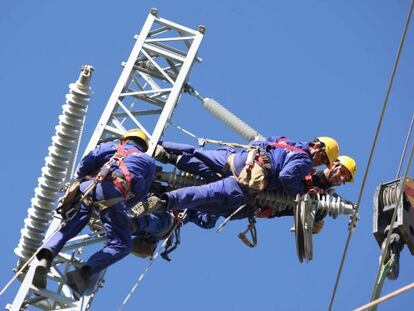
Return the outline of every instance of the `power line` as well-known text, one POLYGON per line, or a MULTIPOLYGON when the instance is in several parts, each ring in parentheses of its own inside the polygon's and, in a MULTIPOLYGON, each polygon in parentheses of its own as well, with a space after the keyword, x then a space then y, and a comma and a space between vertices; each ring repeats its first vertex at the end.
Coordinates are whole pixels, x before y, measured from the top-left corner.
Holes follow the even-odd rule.
POLYGON ((330 302, 329 306, 329 310, 331 311, 336 294, 337 289, 342 272, 346 256, 355 226, 360 205, 368 174, 371 164, 376 145, 380 130, 388 103, 390 94, 398 66, 402 50, 405 40, 413 9, 414 5, 414 0, 412 0, 407 18, 405 24, 399 47, 397 53, 394 63, 389 83, 388 85, 381 112, 376 129, 367 164, 359 194, 356 206, 356 211, 355 216, 351 219, 351 223, 349 227, 349 232, 341 260, 330 302))
POLYGON ((403 150, 401 156, 400 162, 398 167, 396 177, 400 176, 400 173, 405 156, 407 147, 408 145, 409 139, 411 136, 412 131, 414 123, 414 113, 411 120, 410 126, 407 133, 405 141, 403 150))

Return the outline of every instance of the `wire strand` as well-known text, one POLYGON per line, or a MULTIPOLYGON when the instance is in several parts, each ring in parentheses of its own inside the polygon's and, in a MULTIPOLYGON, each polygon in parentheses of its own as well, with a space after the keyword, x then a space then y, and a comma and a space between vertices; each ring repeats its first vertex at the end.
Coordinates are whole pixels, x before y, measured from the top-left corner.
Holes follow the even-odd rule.
POLYGON ((411 136, 412 131, 414 122, 414 113, 411 120, 411 122, 410 127, 409 127, 405 141, 404 146, 401 157, 400 162, 398 167, 396 176, 397 178, 399 177, 403 162, 405 158, 406 151, 409 140, 409 139, 411 136))
POLYGON ((414 0, 412 0, 407 18, 405 24, 402 36, 400 42, 396 57, 394 63, 391 75, 384 100, 381 112, 376 129, 368 160, 360 190, 356 206, 356 210, 355 217, 352 218, 348 236, 341 260, 330 302, 329 307, 329 311, 331 311, 334 301, 342 272, 346 256, 355 226, 352 224, 355 224, 357 220, 357 217, 360 205, 366 182, 368 174, 371 164, 377 141, 379 134, 383 121, 386 109, 387 108, 390 94, 398 66, 402 50, 405 40, 413 9, 414 5, 414 0))

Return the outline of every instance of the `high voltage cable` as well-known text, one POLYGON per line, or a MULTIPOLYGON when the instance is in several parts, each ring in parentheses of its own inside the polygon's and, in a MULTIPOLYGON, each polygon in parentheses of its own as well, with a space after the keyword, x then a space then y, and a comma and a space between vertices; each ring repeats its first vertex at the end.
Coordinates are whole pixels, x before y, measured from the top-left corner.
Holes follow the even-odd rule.
POLYGON ((388 103, 390 94, 398 66, 402 50, 405 40, 413 9, 414 5, 414 0, 412 0, 409 11, 404 28, 400 43, 394 63, 389 83, 387 89, 383 104, 381 113, 379 118, 370 152, 367 165, 365 171, 358 198, 356 205, 356 211, 355 216, 351 219, 351 223, 349 227, 349 232, 343 253, 340 264, 331 298, 329 306, 329 310, 331 311, 336 294, 337 289, 342 272, 345 259, 355 226, 360 205, 368 174, 375 149, 380 130, 388 103))
POLYGON ((404 160, 407 147, 409 140, 409 139, 411 136, 412 131, 414 123, 414 113, 411 120, 411 122, 410 127, 409 127, 405 141, 404 146, 401 157, 397 172, 396 176, 398 177, 400 174, 401 168, 404 160))

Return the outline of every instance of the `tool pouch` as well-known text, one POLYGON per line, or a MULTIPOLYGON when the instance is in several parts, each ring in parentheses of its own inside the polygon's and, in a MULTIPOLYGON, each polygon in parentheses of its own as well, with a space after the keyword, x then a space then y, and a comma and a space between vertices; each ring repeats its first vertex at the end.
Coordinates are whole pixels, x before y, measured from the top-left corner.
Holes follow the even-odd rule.
POLYGON ((266 188, 267 184, 267 177, 268 173, 266 169, 257 161, 253 161, 250 165, 246 165, 242 170, 237 178, 239 183, 244 186, 253 191, 257 192, 262 191, 266 188))
POLYGON ((80 185, 82 181, 81 179, 75 179, 66 187, 61 190, 65 192, 63 196, 59 199, 57 208, 56 212, 61 215, 64 219, 67 219, 69 214, 71 214, 71 212, 75 208, 74 204, 75 202, 79 202, 81 198, 80 185))

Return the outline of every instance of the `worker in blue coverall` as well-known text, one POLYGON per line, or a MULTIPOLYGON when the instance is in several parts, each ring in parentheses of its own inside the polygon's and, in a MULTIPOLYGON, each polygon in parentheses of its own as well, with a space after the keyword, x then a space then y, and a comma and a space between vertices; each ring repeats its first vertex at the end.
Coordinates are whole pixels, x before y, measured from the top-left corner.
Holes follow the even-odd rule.
MULTIPOLYGON (((353 182, 357 168, 355 160, 348 156, 340 156, 328 167, 323 170, 319 170, 314 172, 308 176, 311 180, 307 180, 303 182, 307 193, 323 193, 332 189, 333 187, 338 186, 347 182, 353 182)), ((293 216, 293 210, 289 209, 278 211, 273 210, 271 207, 261 206, 256 203, 252 205, 247 206, 232 216, 232 220, 248 218, 254 216, 260 218, 270 218, 286 216, 293 216)), ((231 210, 222 212, 207 211, 207 212, 189 215, 188 221, 196 224, 201 227, 207 229, 215 227, 217 220, 221 217, 227 217, 231 214, 236 211, 236 207, 231 210)), ((315 224, 314 233, 318 233, 323 228, 323 222, 322 218, 327 215, 318 215, 315 224)), ((208 204, 203 208, 204 212, 208 210, 208 204)))
POLYGON ((68 285, 79 293, 83 293, 91 276, 97 273, 123 258, 130 253, 131 245, 130 219, 127 213, 129 208, 145 198, 152 182, 155 177, 155 161, 144 152, 148 149, 148 138, 145 133, 138 129, 133 129, 126 132, 118 144, 114 142, 109 142, 101 144, 82 159, 76 174, 78 179, 82 179, 79 189, 83 197, 89 190, 90 192, 81 203, 75 215, 57 232, 53 236, 37 254, 38 263, 33 281, 34 286, 45 288, 47 280, 47 273, 53 259, 59 252, 67 241, 77 235, 88 223, 92 214, 92 208, 98 208, 107 240, 105 247, 91 256, 82 268, 66 273, 68 285))
MULTIPOLYGON (((152 255, 158 242, 166 237, 172 228, 175 222, 175 217, 173 213, 169 211, 160 211, 145 216, 132 218, 134 239, 133 240, 132 252, 139 257, 145 258, 152 255)), ((323 192, 347 182, 352 182, 357 169, 355 160, 347 156, 340 156, 329 167, 322 170, 316 171, 311 174, 312 179, 311 184, 306 180, 306 189, 315 192, 323 192)), ((202 228, 207 229, 214 228, 217 222, 220 217, 227 217, 237 209, 235 207, 233 210, 215 213, 214 211, 202 212, 188 209, 183 224, 189 223, 193 223, 202 228)), ((244 208, 232 216, 231 220, 235 220, 247 218, 254 216, 261 218, 270 218, 294 215, 292 210, 275 211, 268 207, 262 207, 254 204, 254 207, 244 208)), ((315 222, 314 233, 318 233, 322 228, 324 220, 320 219, 315 222)), ((203 176, 213 176, 214 172, 206 166, 202 171, 203 176)), ((179 144, 180 148, 190 148, 191 146, 179 144)), ((197 163, 196 159, 187 158, 193 163, 197 163)), ((171 146, 172 143, 163 143, 163 147, 167 145, 171 146)), ((196 165, 202 168, 202 161, 196 165)), ((166 155, 164 154, 164 162, 166 155)))
POLYGON ((154 211, 160 209, 177 210, 192 209, 204 212, 222 213, 231 210, 249 202, 259 191, 270 190, 282 191, 288 194, 295 194, 304 192, 303 178, 312 171, 312 167, 324 164, 328 165, 339 156, 339 147, 335 140, 329 137, 319 137, 308 143, 304 142, 297 143, 283 137, 271 137, 265 141, 255 142, 252 150, 242 149, 223 148, 213 151, 193 150, 183 151, 177 165, 188 155, 197 161, 188 160, 187 171, 195 172, 204 177, 213 171, 217 176, 210 174, 209 180, 217 180, 204 185, 184 188, 164 193, 161 197, 153 196, 149 197, 147 201, 138 204, 136 209, 137 215, 154 211), (203 167, 211 170, 203 173, 198 159, 203 163, 203 167), (190 168, 194 164, 198 169, 190 168))

